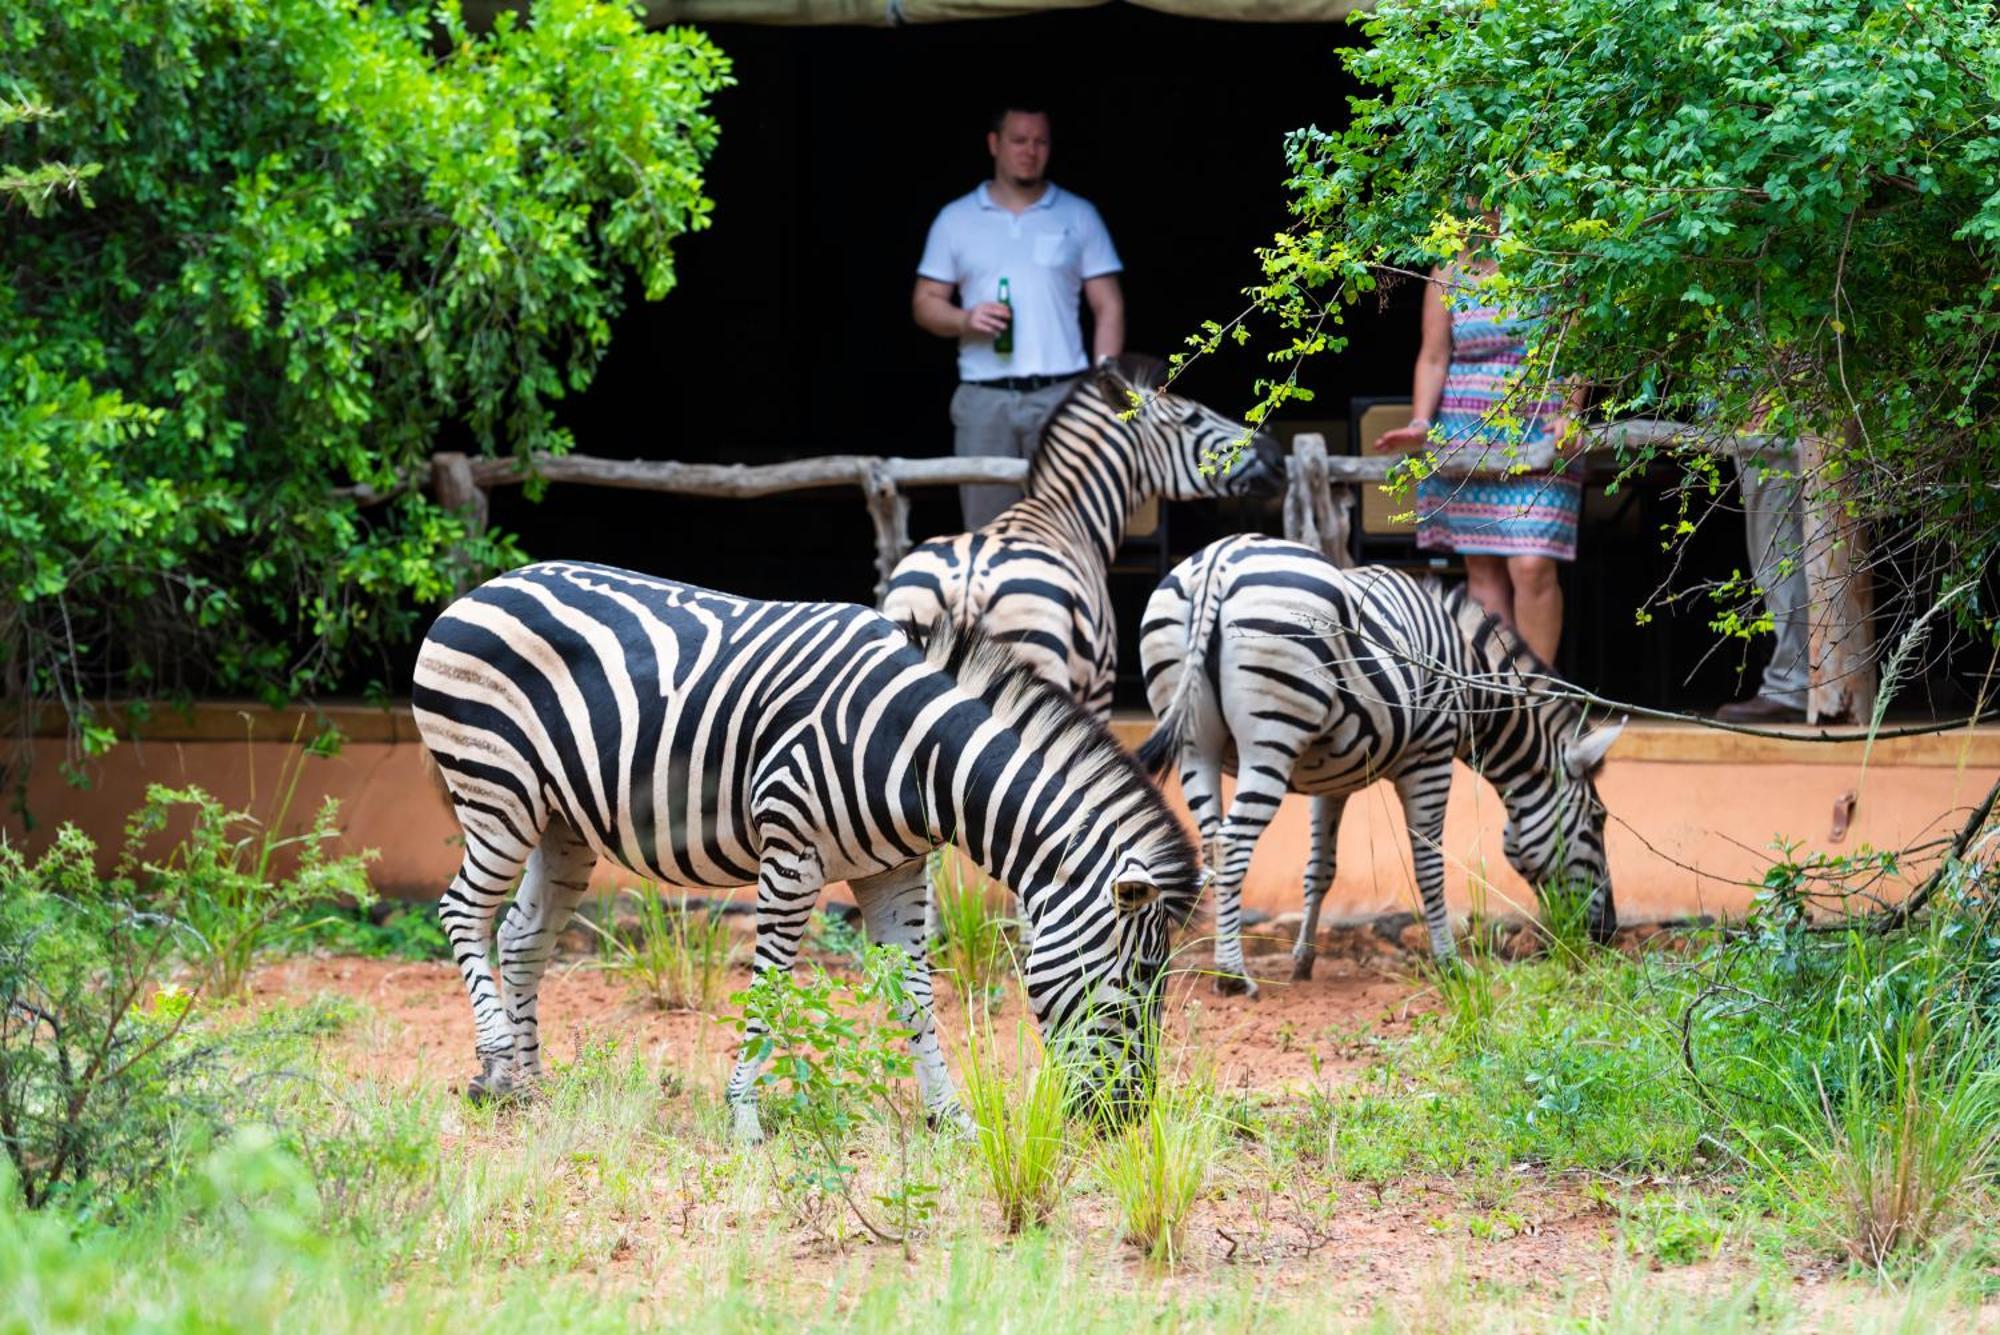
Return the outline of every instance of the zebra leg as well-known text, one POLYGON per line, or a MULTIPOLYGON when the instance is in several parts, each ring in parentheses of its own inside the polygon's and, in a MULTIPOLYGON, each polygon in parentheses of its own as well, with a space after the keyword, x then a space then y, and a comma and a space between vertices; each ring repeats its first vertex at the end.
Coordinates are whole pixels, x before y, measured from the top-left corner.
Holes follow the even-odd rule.
POLYGON ((597 855, 567 821, 555 816, 544 831, 543 839, 528 862, 519 893, 499 926, 499 973, 502 999, 513 1030, 514 1079, 525 1085, 539 1079, 542 1073, 538 1018, 538 989, 558 935, 566 927, 586 889, 597 855))
POLYGON ((1310 851, 1304 875, 1303 911, 1299 934, 1294 950, 1293 981, 1306 981, 1312 977, 1315 962, 1318 925, 1323 900, 1334 879, 1337 835, 1348 795, 1315 795, 1311 801, 1311 830, 1310 851))
POLYGON ((1452 778, 1451 762, 1447 759, 1441 763, 1424 763, 1407 769, 1394 781, 1404 809, 1413 856, 1413 864, 1434 959, 1441 965, 1456 961, 1456 949, 1450 926, 1444 887, 1444 863, 1442 847, 1446 806, 1452 778))
MULTIPOLYGON (((754 971, 760 976, 773 971, 789 973, 795 964, 806 927, 824 885, 824 875, 818 856, 809 850, 775 849, 767 839, 759 879, 754 971)), ((734 1136, 740 1144, 760 1144, 763 1136, 757 1112, 757 1081, 763 1064, 748 1056, 767 1030, 754 1018, 745 1025, 743 1051, 726 1086, 726 1099, 732 1110, 734 1136)))
POLYGON ((1218 993, 1255 995, 1258 990, 1245 965, 1241 937, 1241 891, 1256 845, 1277 810, 1288 786, 1289 758, 1272 750, 1240 745, 1236 792, 1222 825, 1215 869, 1216 923, 1215 986, 1218 993))
POLYGON ((863 915, 869 939, 877 945, 898 947, 907 957, 904 980, 907 1003, 899 1008, 898 1019, 910 1029, 910 1045, 921 1101, 933 1127, 948 1126, 969 1134, 973 1123, 960 1104, 936 1034, 928 950, 929 918, 928 859, 913 862, 873 877, 854 879, 850 884, 863 915))
POLYGON ((481 1070, 466 1085, 466 1096, 475 1103, 507 1095, 513 1089, 514 1033, 496 990, 489 956, 495 917, 534 850, 533 843, 521 843, 510 823, 455 803, 466 845, 461 865, 439 904, 439 919, 466 988, 476 1022, 475 1057, 481 1070))
POLYGON ((1210 748, 1197 738, 1183 745, 1181 756, 1180 779, 1182 794, 1196 825, 1197 839, 1202 859, 1201 886, 1205 888, 1215 883, 1220 856, 1219 845, 1222 823, 1220 747, 1210 748))

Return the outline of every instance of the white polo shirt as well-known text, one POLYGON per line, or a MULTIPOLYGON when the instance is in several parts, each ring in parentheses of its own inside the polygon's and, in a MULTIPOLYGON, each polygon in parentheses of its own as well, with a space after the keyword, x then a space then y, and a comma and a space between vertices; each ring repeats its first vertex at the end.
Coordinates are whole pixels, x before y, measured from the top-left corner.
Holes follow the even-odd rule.
POLYGON ((986 182, 945 206, 933 222, 917 272, 923 277, 956 286, 962 307, 998 299, 999 278, 1008 277, 1013 311, 1014 347, 1010 356, 996 354, 990 336, 960 338, 959 375, 966 382, 1035 375, 1070 375, 1089 367, 1078 310, 1084 280, 1121 271, 1122 265, 1099 214, 1089 202, 1049 183, 1040 199, 1017 216, 990 200, 986 182))

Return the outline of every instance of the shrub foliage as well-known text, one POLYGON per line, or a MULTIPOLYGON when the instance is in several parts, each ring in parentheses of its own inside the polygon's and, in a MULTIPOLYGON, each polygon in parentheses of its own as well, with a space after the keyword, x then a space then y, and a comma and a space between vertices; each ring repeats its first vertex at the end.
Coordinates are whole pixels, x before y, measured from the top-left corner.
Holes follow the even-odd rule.
POLYGON ((673 242, 709 220, 701 169, 717 138, 707 98, 729 81, 727 60, 692 30, 643 31, 630 7, 589 0, 545 0, 475 35, 452 3, 431 7, 346 0, 273 0, 229 5, 104 0, 24 0, 0 17, 0 678, 5 694, 62 701, 86 752, 113 741, 88 708, 92 696, 202 688, 284 697, 309 691, 400 636, 466 572, 516 555, 504 537, 470 537, 463 522, 397 481, 448 433, 486 450, 566 450, 552 404, 591 380, 628 286, 655 300, 674 286, 673 242), (337 490, 359 484, 394 496, 375 508, 337 490))

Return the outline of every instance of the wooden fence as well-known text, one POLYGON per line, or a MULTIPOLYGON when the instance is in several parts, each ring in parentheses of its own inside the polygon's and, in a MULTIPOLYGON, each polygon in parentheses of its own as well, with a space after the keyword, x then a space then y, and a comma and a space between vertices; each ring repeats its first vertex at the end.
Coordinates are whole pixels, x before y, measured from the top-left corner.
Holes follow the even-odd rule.
MULTIPOLYGON (((549 481, 739 500, 833 487, 859 487, 874 530, 878 576, 874 594, 879 602, 895 567, 910 548, 907 488, 1024 482, 1027 462, 1000 458, 888 458, 858 455, 822 456, 766 465, 712 464, 612 459, 575 454, 522 460, 441 453, 404 480, 404 486, 429 487, 441 504, 464 514, 476 531, 486 525, 490 489, 524 483, 531 473, 549 481)), ((1804 562, 1811 613, 1809 719, 1868 719, 1877 689, 1865 536, 1833 494, 1807 489, 1804 562)), ((1285 534, 1320 549, 1340 565, 1351 564, 1350 534, 1356 487, 1383 484, 1402 460, 1400 456, 1329 454, 1322 435, 1303 432, 1294 439, 1283 506, 1285 534)), ((1590 428, 1591 452, 1627 447, 1697 448, 1791 461, 1806 475, 1819 452, 1817 442, 1750 436, 1719 437, 1676 422, 1637 419, 1590 428)), ((344 490, 366 504, 388 499, 392 493, 358 486, 344 490)), ((1473 469, 1475 475, 1505 475, 1504 467, 1473 469)))

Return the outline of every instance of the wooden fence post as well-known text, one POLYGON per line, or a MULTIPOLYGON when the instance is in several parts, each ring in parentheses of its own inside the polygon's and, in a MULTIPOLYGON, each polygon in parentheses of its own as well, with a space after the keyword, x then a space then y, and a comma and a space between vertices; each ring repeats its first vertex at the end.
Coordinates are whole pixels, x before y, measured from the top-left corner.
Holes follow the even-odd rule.
MULTIPOLYGON (((490 503, 487 493, 475 477, 468 456, 460 452, 441 452, 432 457, 431 480, 434 497, 441 507, 462 517, 469 535, 475 537, 484 533, 490 519, 490 503)), ((461 564, 453 579, 454 596, 463 594, 469 586, 465 567, 461 564)))
POLYGON ((432 479, 434 495, 440 506, 463 516, 470 533, 476 536, 483 533, 489 521, 490 509, 487 494, 474 477, 469 456, 459 452, 441 452, 432 457, 432 479))
POLYGON ((878 578, 875 588, 875 601, 878 608, 882 603, 895 568, 909 548, 908 526, 909 514, 908 498, 898 487, 886 464, 881 459, 868 459, 863 464, 860 481, 874 528, 877 552, 878 578))
POLYGON ((1353 500, 1352 489, 1344 485, 1336 487, 1331 482, 1324 436, 1318 433, 1301 433, 1295 438, 1287 464, 1288 478, 1284 504, 1284 531, 1289 539, 1318 548, 1338 566, 1347 567, 1353 564, 1349 538, 1353 500))
POLYGON ((1845 717, 1856 723, 1867 723, 1874 712, 1878 689, 1878 668, 1872 629, 1872 579, 1867 534, 1849 502, 1853 482, 1851 473, 1831 481, 1825 477, 1826 443, 1817 436, 1802 436, 1798 443, 1798 483, 1802 513, 1804 571, 1808 608, 1808 723, 1845 717))

